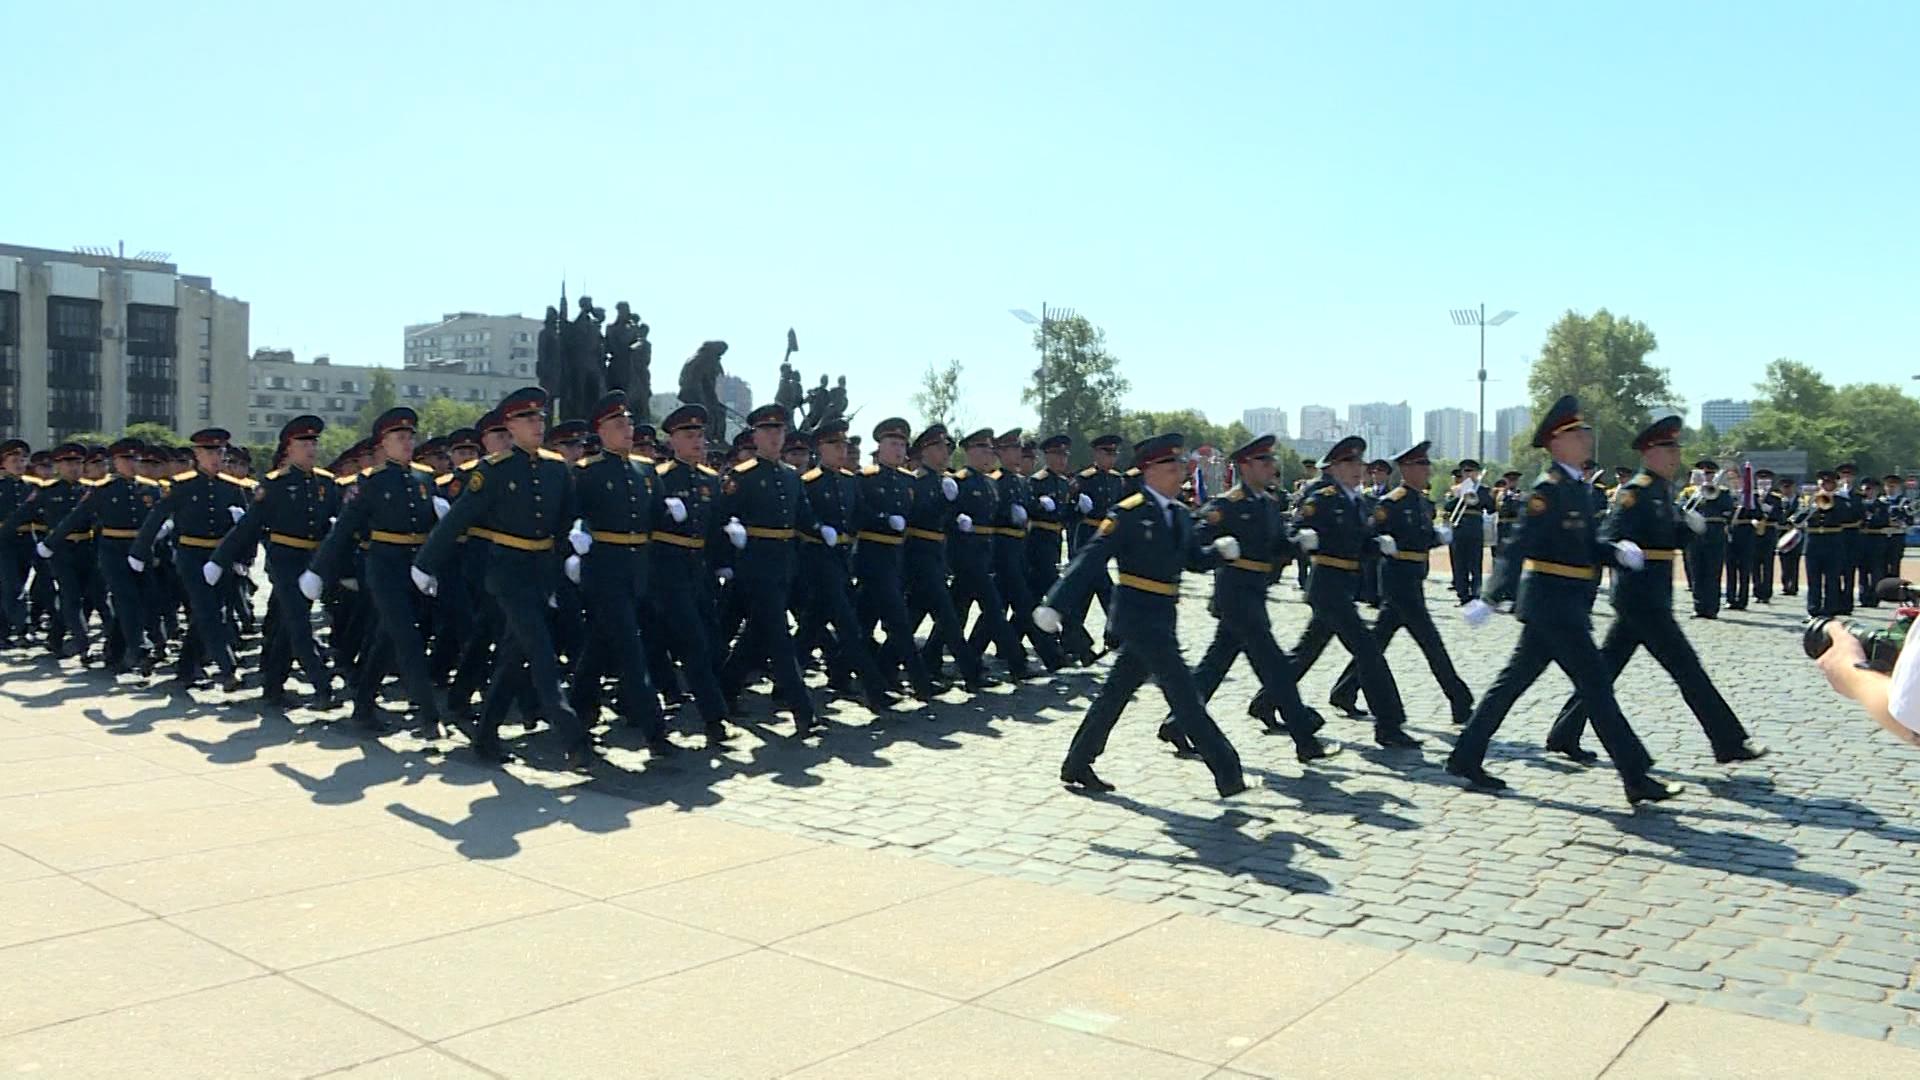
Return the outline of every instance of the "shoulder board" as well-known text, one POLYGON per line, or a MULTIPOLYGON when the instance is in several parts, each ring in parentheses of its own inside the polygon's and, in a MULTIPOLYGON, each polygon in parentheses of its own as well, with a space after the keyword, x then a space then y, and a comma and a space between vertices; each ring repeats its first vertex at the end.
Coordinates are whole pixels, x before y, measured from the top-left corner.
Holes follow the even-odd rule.
POLYGON ((277 480, 286 475, 288 470, 284 467, 272 470, 265 474, 264 479, 271 481, 277 480))
POLYGON ((710 477, 719 477, 719 472, 713 468, 704 464, 699 464, 695 466, 698 471, 703 474, 710 477))
POLYGON ((837 470, 838 474, 844 477, 854 477, 860 475, 853 470, 844 468, 837 470))
POLYGON ((452 472, 436 476, 434 481, 437 487, 445 487, 455 482, 456 477, 452 472))
POLYGON ((251 489, 258 486, 258 482, 250 477, 243 478, 230 476, 225 473, 217 474, 220 479, 246 489, 251 489))
POLYGON ((1225 494, 1224 498, 1229 501, 1241 501, 1247 497, 1247 491, 1242 487, 1237 485, 1225 494))
POLYGON ((1097 475, 1098 471, 1094 466, 1090 466, 1080 471, 1077 475, 1083 478, 1089 478, 1097 475))
POLYGON ((656 464, 656 459, 646 454, 639 451, 630 451, 627 455, 628 460, 650 466, 656 464))
POLYGON ((43 487, 48 486, 49 481, 34 475, 27 474, 20 477, 24 482, 31 486, 38 487, 43 487))
POLYGON ((604 459, 605 455, 600 453, 593 454, 584 456, 574 463, 575 467, 584 469, 604 459))
POLYGON ((1321 496, 1330 496, 1338 493, 1338 488, 1334 485, 1326 485, 1316 490, 1313 494, 1321 496))
POLYGON ((969 470, 965 467, 952 471, 951 476, 956 480, 965 480, 969 474, 969 470))
POLYGON ((312 470, 314 475, 327 479, 334 479, 336 475, 325 469, 317 468, 312 470))
POLYGON ((537 450, 537 455, 540 459, 556 461, 565 461, 564 455, 543 447, 537 450))
POLYGON ((140 485, 158 487, 163 486, 161 481, 146 477, 141 476, 135 478, 135 482, 140 485))
POLYGON ((335 478, 338 483, 343 486, 356 483, 359 478, 359 474, 353 474, 347 476, 335 478))
POLYGON ((192 479, 198 475, 197 470, 190 470, 170 477, 171 482, 178 483, 184 482, 192 479))
POLYGON ((109 482, 109 478, 81 478, 80 484, 87 487, 103 487, 109 482))
POLYGON ((376 467, 372 466, 368 466, 359 472, 357 475, 362 478, 369 477, 376 471, 376 467))
POLYGON ((801 476, 802 481, 810 483, 820 478, 823 474, 822 468, 815 467, 810 469, 801 476))
POLYGON ((1043 468, 1031 475, 1030 479, 1035 480, 1046 479, 1050 474, 1047 468, 1043 468))
POLYGON ((1539 475, 1534 484, 1535 489, 1545 485, 1557 484, 1562 474, 1558 468, 1550 468, 1539 475))
POLYGON ((1387 501, 1399 501, 1405 498, 1409 494, 1409 490, 1404 484, 1398 486, 1388 493, 1385 497, 1387 501))
POLYGON ((470 471, 476 469, 481 459, 478 458, 459 464, 455 466, 455 471, 470 471))
POLYGON ((514 451, 511 447, 486 456, 485 461, 489 464, 497 465, 509 460, 512 456, 514 451))
POLYGON ((1129 478, 1137 478, 1142 474, 1138 467, 1131 467, 1125 471, 1123 475, 1129 478))
POLYGON ((429 466, 418 461, 410 462, 411 468, 417 471, 425 473, 431 476, 435 471, 429 466))
POLYGON ((870 476, 879 475, 882 471, 879 465, 870 463, 860 470, 860 475, 865 476, 870 476))
POLYGON ((1632 478, 1629 482, 1630 486, 1641 487, 1645 487, 1650 486, 1652 482, 1651 474, 1641 473, 1632 478))
POLYGON ((1145 496, 1141 493, 1135 493, 1121 500, 1116 504, 1116 508, 1130 510, 1142 505, 1145 501, 1145 496))
POLYGON ((989 478, 996 480, 1000 479, 1002 476, 1002 469, 996 469, 987 474, 989 478))
POLYGON ((744 473, 750 471, 758 466, 761 459, 756 456, 736 464, 732 467, 731 471, 735 473, 744 473))
POLYGON ((673 459, 656 463, 654 467, 657 475, 665 475, 672 471, 676 463, 673 459))

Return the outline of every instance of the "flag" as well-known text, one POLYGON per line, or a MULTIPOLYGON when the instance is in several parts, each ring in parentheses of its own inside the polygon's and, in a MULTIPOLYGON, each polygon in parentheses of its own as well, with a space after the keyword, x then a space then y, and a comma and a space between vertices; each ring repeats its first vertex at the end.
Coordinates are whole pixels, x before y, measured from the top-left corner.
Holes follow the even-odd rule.
POLYGON ((1205 504, 1209 497, 1206 488, 1206 482, 1205 473, 1200 459, 1196 457, 1192 462, 1192 483, 1195 505, 1205 504))

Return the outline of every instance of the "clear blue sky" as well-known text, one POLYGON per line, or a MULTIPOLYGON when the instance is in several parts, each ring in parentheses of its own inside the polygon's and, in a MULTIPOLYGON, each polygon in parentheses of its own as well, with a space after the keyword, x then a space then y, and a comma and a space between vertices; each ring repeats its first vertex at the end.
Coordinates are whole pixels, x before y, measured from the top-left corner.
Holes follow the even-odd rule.
POLYGON ((798 328, 803 374, 847 373, 864 421, 903 411, 921 369, 957 356, 967 367, 965 418, 998 427, 1032 420, 1017 398, 1033 360, 1028 336, 1007 308, 1070 304, 1105 328, 1141 407, 1194 406, 1223 421, 1250 404, 1287 405, 1409 399, 1416 410, 1473 403, 1474 334, 1449 323, 1447 309, 1481 302, 1522 313, 1489 337, 1490 408, 1524 400, 1525 363, 1559 312, 1605 307, 1649 322, 1687 403, 1747 393, 1767 360, 1785 354, 1814 364, 1837 381, 1900 380, 1920 370, 1909 317, 1916 292, 1920 5, 1715 3, 1350 5, 1113 3, 428 5, 395 0, 377 4, 103 4, 83 18, 59 3, 9 3, 0 98, 10 102, 0 183, 0 240, 62 248, 83 243, 158 249, 252 304, 252 343, 398 366, 402 325, 459 309, 539 314, 565 273, 573 296, 631 300, 654 328, 658 388, 703 338, 731 341, 729 367, 769 397, 787 326, 798 328))

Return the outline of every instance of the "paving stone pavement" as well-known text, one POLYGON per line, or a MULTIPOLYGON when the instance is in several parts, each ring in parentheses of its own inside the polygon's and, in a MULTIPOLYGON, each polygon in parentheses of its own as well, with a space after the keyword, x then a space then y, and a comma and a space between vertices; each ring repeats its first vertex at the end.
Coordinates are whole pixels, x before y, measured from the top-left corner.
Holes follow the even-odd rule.
MULTIPOLYGON (((961 867, 1302 935, 1636 991, 1920 1048, 1920 820, 1920 755, 1885 738, 1849 704, 1834 697, 1800 650, 1798 597, 1685 625, 1719 687, 1771 755, 1758 762, 1719 767, 1672 682, 1644 655, 1628 667, 1619 696, 1666 777, 1690 784, 1679 801, 1630 810, 1610 767, 1577 768, 1538 750, 1547 722, 1569 687, 1552 671, 1515 707, 1488 762, 1514 788, 1499 798, 1465 791, 1439 767, 1454 731, 1418 650, 1402 634, 1389 652, 1422 751, 1374 750, 1365 723, 1328 717, 1349 752, 1309 768, 1294 763, 1286 740, 1263 737, 1242 712, 1256 685, 1243 665, 1231 674, 1213 708, 1258 785, 1230 803, 1214 799, 1203 766, 1171 757, 1152 735, 1164 707, 1151 689, 1124 715, 1100 770, 1120 791, 1099 799, 1063 791, 1054 773, 1101 669, 914 709, 879 721, 843 703, 827 711, 834 728, 818 743, 794 747, 757 698, 744 737, 718 758, 692 748, 663 765, 621 748, 588 780, 520 766, 491 775, 466 767, 462 751, 434 758, 402 736, 377 745, 294 718, 255 722, 252 708, 209 692, 197 705, 137 690, 107 694, 101 681, 42 661, 0 682, 0 717, 28 729, 80 712, 98 746, 137 736, 160 747, 98 775, 77 768, 71 789, 192 774, 257 793, 306 792, 316 805, 355 801, 357 790, 438 773, 494 785, 499 795, 442 807, 397 800, 386 808, 396 826, 430 835, 477 860, 512 857, 561 824, 568 793, 588 790, 857 847, 894 849, 961 867)), ((1488 686, 1516 638, 1511 618, 1470 632, 1437 586, 1429 593, 1462 676, 1477 690, 1488 686)), ((1203 581, 1191 580, 1181 610, 1181 637, 1191 660, 1211 635, 1203 581)), ((1307 620, 1291 580, 1275 589, 1276 635, 1289 646, 1307 620)), ((1302 686, 1309 703, 1323 702, 1345 654, 1334 645, 1302 686)), ((533 762, 548 761, 549 743, 533 736, 533 762)), ((29 797, 0 789, 0 809, 29 797)), ((62 771, 50 745, 46 770, 62 771)))

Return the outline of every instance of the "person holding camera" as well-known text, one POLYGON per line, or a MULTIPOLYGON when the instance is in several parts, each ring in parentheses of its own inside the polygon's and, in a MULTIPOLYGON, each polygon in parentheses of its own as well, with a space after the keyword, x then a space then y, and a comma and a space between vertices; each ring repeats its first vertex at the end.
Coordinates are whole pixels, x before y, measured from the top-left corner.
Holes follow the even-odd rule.
MULTIPOLYGON (((1869 661, 1866 648, 1848 625, 1831 620, 1824 625, 1826 646, 1815 661, 1836 692, 1860 703, 1878 725, 1903 742, 1920 748, 1920 660, 1901 649, 1889 672, 1869 661)), ((1884 651, 1876 648, 1876 659, 1884 651)))

